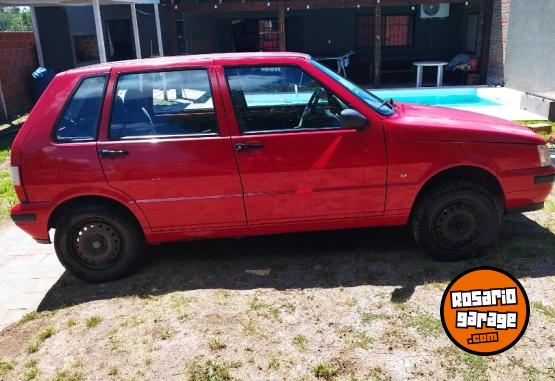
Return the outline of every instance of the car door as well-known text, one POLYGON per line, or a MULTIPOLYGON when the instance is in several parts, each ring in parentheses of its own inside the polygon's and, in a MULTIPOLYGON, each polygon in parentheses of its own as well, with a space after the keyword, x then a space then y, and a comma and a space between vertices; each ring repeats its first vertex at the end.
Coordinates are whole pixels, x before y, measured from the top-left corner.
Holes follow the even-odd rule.
POLYGON ((253 65, 224 60, 215 63, 225 104, 237 161, 243 185, 248 224, 253 224, 376 216, 383 215, 385 199, 386 159, 382 126, 379 120, 370 122, 371 126, 363 131, 339 129, 336 106, 358 108, 370 118, 369 111, 360 109, 361 103, 341 90, 340 86, 329 78, 317 79, 324 75, 304 60, 308 67, 303 68, 299 60, 284 63, 270 62, 264 63, 261 58, 253 65), (323 94, 318 101, 318 112, 305 115, 309 99, 317 92, 323 94))
POLYGON ((241 185, 219 94, 212 85, 210 61, 199 61, 186 67, 161 69, 156 67, 147 67, 143 70, 131 69, 115 69, 111 76, 105 107, 107 114, 103 116, 104 128, 97 146, 103 169, 109 184, 133 198, 144 213, 154 231, 245 225, 246 222, 241 185))

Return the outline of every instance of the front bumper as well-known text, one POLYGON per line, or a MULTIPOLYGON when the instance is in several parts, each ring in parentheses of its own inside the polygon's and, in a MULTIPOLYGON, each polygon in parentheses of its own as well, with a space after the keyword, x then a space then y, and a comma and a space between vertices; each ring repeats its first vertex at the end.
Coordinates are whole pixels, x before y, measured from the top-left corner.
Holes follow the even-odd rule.
POLYGON ((521 212, 537 210, 542 208, 545 200, 552 191, 555 180, 555 166, 546 167, 526 169, 522 169, 506 172, 504 178, 504 187, 507 191, 505 195, 507 212, 521 212))
POLYGON ((11 217, 15 224, 38 242, 43 243, 51 243, 48 232, 48 217, 50 213, 51 207, 50 203, 46 202, 32 202, 30 203, 20 203, 14 206, 11 210, 11 217))
POLYGON ((553 174, 544 175, 540 176, 536 176, 534 180, 535 184, 551 184, 555 182, 555 173, 553 174))

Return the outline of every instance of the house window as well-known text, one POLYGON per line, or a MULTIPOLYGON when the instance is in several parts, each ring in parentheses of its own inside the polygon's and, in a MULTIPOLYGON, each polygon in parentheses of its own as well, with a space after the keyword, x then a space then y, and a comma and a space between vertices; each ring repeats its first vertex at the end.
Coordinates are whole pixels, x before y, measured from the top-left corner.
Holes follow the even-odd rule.
POLYGON ((356 42, 357 48, 369 48, 373 46, 374 33, 373 32, 373 16, 367 15, 357 15, 356 30, 356 42))
POLYGON ((466 52, 470 54, 475 54, 476 52, 477 41, 478 31, 478 14, 468 14, 466 17, 466 27, 464 44, 466 52))
POLYGON ((382 17, 382 27, 383 45, 387 47, 396 47, 411 46, 413 41, 413 18, 409 15, 387 15, 382 17))
POLYGON ((78 35, 73 37, 73 39, 76 61, 77 64, 90 62, 99 60, 99 54, 97 41, 95 35, 78 35))
POLYGON ((279 25, 276 20, 268 19, 263 20, 259 20, 259 45, 261 51, 280 51, 279 25))

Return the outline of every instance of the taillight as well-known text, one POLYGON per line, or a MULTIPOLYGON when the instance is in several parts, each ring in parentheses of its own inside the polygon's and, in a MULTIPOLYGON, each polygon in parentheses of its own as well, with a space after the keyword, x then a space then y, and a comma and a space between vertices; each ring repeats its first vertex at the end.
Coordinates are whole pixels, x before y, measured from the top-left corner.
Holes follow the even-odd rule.
POLYGON ((11 171, 12 183, 15 189, 16 193, 18 197, 21 202, 27 202, 27 198, 23 187, 23 183, 21 177, 20 167, 18 166, 11 166, 11 171))

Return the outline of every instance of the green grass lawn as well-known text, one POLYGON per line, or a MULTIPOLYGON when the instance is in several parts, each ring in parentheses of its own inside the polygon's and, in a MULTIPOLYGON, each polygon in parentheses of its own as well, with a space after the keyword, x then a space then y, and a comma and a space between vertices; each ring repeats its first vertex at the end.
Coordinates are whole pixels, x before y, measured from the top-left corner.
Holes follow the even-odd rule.
POLYGON ((551 126, 551 134, 550 134, 542 132, 537 133, 544 138, 546 138, 546 139, 555 132, 555 121, 543 120, 515 120, 514 122, 518 124, 526 126, 529 125, 533 124, 542 123, 550 124, 551 126))
POLYGON ((7 135, 5 136, 0 135, 0 168, 1 168, 6 165, 2 163, 4 163, 9 160, 10 156, 10 149, 14 136, 7 135))
POLYGON ((515 120, 514 122, 519 124, 526 125, 541 123, 546 123, 551 125, 554 130, 555 128, 555 121, 543 120, 515 120))
POLYGON ((17 202, 17 198, 11 181, 11 176, 9 168, 0 170, 0 222, 6 219, 9 215, 9 211, 11 207, 17 202))
POLYGON ((0 162, 3 162, 9 158, 10 154, 10 149, 6 147, 4 148, 5 147, 1 148, 0 149, 0 162))
POLYGON ((17 201, 15 191, 12 185, 10 169, 10 147, 15 137, 15 133, 2 133, 4 128, 12 128, 21 125, 22 121, 18 123, 13 122, 9 124, 1 126, 0 134, 0 224, 8 218, 10 209, 17 201))

